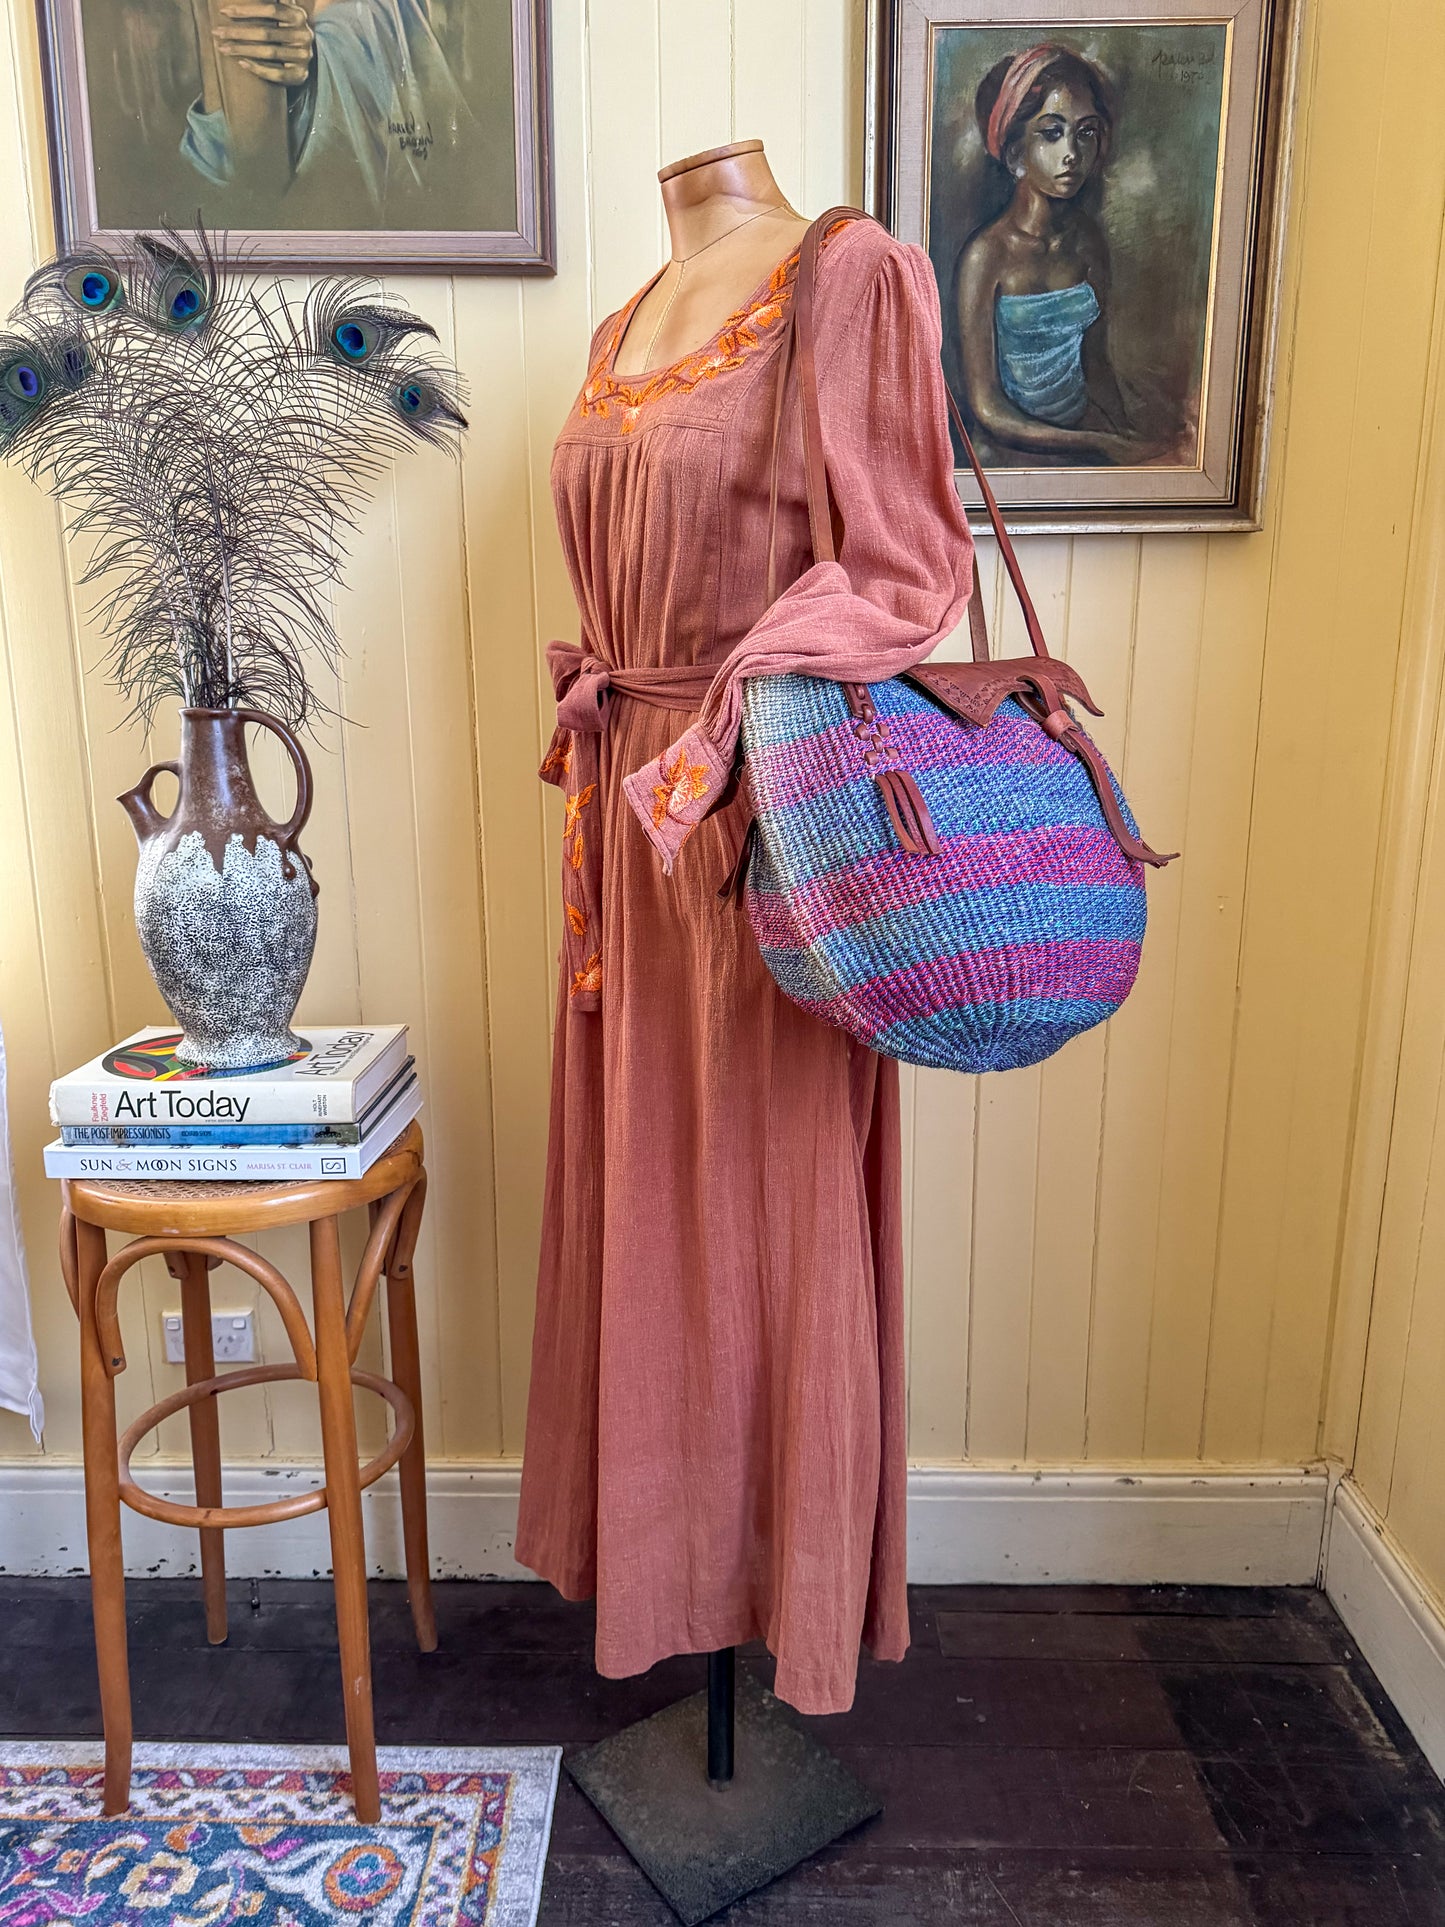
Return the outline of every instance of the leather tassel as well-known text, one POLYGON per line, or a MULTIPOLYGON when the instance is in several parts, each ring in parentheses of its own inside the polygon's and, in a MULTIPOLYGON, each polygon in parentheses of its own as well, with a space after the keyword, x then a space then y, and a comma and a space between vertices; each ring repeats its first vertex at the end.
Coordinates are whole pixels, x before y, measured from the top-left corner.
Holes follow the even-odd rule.
POLYGON ((1097 748, 1072 722, 1068 728, 1058 733, 1056 738, 1084 764, 1100 802, 1107 825, 1124 854, 1133 860, 1149 866, 1161 868, 1177 859, 1179 853, 1158 854, 1130 832, 1124 818, 1106 768, 1097 748))
POLYGON ((1100 803, 1107 827, 1128 859, 1153 867, 1163 867, 1178 858, 1179 853, 1158 854, 1129 830, 1121 810, 1107 768, 1097 748, 1060 701, 1049 679, 1031 672, 1037 694, 1019 696, 1020 703, 1052 739, 1077 757, 1084 765, 1100 803))
POLYGON ((903 769, 886 769, 875 773, 875 780, 881 792, 893 827, 902 848, 910 854, 938 856, 941 852, 941 845, 923 797, 912 774, 903 769))

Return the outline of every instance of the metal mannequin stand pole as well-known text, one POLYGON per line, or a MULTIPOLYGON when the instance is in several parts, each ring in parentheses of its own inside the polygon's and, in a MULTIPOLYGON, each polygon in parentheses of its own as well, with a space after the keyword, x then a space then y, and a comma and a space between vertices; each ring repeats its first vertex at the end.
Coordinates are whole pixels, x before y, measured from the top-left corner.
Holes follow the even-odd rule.
POLYGON ((733 1781, 735 1766, 736 1696, 736 1648, 725 1648, 708 1656, 708 1725, 707 1744, 708 1780, 715 1789, 733 1781))
POLYGON ((880 1804, 835 1758, 804 1731, 798 1717, 737 1667, 735 1648, 709 1654, 707 1689, 565 1760, 570 1776, 601 1813, 685 1927, 694 1927, 733 1902, 784 1874, 881 1810, 880 1804))

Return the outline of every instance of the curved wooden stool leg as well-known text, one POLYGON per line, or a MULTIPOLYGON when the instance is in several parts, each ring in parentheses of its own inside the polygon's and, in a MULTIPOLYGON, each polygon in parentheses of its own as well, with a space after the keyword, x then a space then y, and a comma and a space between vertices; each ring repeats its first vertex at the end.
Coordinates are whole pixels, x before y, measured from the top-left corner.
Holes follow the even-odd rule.
POLYGON ((425 1200, 426 1178, 423 1174, 408 1197, 386 1269, 386 1301, 392 1377, 411 1401, 416 1430, 398 1466, 409 1599, 419 1649, 424 1652, 435 1651, 438 1641, 430 1583, 422 1397, 413 1272, 413 1260, 425 1200))
POLYGON ((356 1813, 362 1824, 374 1824, 381 1818, 375 1748, 364 1547, 355 1421, 337 1217, 315 1219, 310 1226, 310 1249, 321 1426, 346 1727, 356 1813))
MULTIPOLYGON (((215 1376, 207 1257, 203 1254, 180 1251, 168 1255, 168 1266, 181 1285, 183 1336, 186 1382, 191 1385, 215 1376)), ((218 1403, 214 1397, 194 1402, 188 1410, 197 1505, 221 1507, 223 1499, 218 1403)), ((199 1530, 203 1595, 208 1643, 224 1644, 228 1636, 223 1530, 203 1528, 199 1530)))
POLYGON ((132 1740, 114 1383, 102 1352, 95 1312, 95 1292, 107 1259, 105 1232, 96 1227, 80 1221, 75 1225, 81 1344, 81 1379, 85 1497, 96 1653, 105 1742, 104 1814, 117 1815, 129 1805, 132 1740))

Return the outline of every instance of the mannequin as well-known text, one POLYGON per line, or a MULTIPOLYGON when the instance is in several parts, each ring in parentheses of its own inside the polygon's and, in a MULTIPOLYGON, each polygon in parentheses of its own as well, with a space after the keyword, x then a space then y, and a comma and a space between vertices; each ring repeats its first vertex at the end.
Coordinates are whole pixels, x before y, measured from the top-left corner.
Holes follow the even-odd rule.
POLYGON ((540 772, 567 807, 548 1159, 517 1558, 573 1598, 597 1597, 597 1671, 629 1678, 679 1654, 708 1654, 709 1688, 568 1759, 568 1768, 686 1921, 698 1920, 857 1825, 878 1803, 786 1713, 838 1714, 853 1703, 860 1648, 891 1661, 907 1650, 902 1182, 898 1069, 783 995, 748 923, 718 903, 745 827, 745 797, 729 790, 744 675, 796 671, 855 678, 861 658, 881 681, 915 663, 958 624, 971 590, 971 546, 954 479, 940 367, 938 290, 927 256, 841 208, 823 231, 808 334, 827 385, 821 452, 844 536, 838 563, 814 568, 796 384, 788 381, 805 223, 781 194, 758 141, 699 153, 661 173, 673 260, 595 330, 582 383, 554 444, 550 479, 580 630, 547 648, 558 722, 540 772), (774 1654, 774 1700, 733 1651, 758 1638, 774 1654), (781 435, 775 543, 770 482, 778 400, 795 402, 781 435))
MULTIPOLYGON (((685 157, 663 168, 658 175, 673 257, 636 308, 613 363, 618 376, 635 378, 667 367, 704 345, 801 241, 810 223, 790 206, 776 182, 760 140, 746 140, 685 157)), ((735 1706, 735 1653, 731 1648, 709 1655, 708 1702, 708 1778, 713 1786, 726 1785, 733 1777, 735 1706)))
MULTIPOLYGON (((684 1921, 700 1920, 757 1886, 777 1877, 880 1810, 877 1800, 811 1736, 807 1735, 736 1661, 736 1647, 721 1644, 708 1653, 706 1689, 568 1759, 569 1771, 684 1921)), ((765 342, 785 311, 785 273, 810 224, 786 202, 757 139, 693 154, 659 172, 673 257, 619 321, 624 333, 594 364, 599 421, 609 422, 606 384, 624 384, 630 420, 667 396, 694 391, 709 409, 721 403, 727 391, 693 361, 744 308, 752 327, 739 331, 742 344, 765 342)), ((563 766, 578 817, 597 788, 577 765, 575 743, 563 766)), ((728 1615, 707 1596, 676 1644, 687 1651, 696 1624, 724 1629, 728 1615)), ((715 1421, 710 1411, 682 1424, 704 1457, 715 1421)), ((654 477, 666 470, 670 454, 664 426, 646 465, 654 477)), ((737 1265, 751 1303, 755 1271, 768 1263, 766 1251, 737 1265)), ((578 492, 589 521, 598 499, 589 481, 578 492)), ((718 912, 710 883, 704 922, 711 938, 718 912)), ((686 631, 694 616, 680 599, 673 618, 686 631)), ((737 370, 745 357, 733 346, 722 366, 737 370)), ((621 846, 637 851, 636 824, 629 824, 621 846)), ((775 994, 769 989, 746 1003, 754 1012, 775 994)), ((627 463, 647 438, 639 435, 620 457, 627 463)), ((564 1021, 565 1049, 581 1048, 564 1021)), ((643 541, 616 549, 640 553, 647 543, 643 541)), ((687 1134, 706 1142, 705 1125, 687 1134)), ((627 1023, 625 1008, 609 1022, 627 1023)), ((613 670, 614 698, 622 677, 613 670)))
POLYGON ((666 367, 708 342, 714 333, 799 243, 809 223, 790 206, 774 178, 760 140, 747 140, 686 157, 661 170, 659 178, 673 257, 636 308, 614 361, 617 375, 632 378, 666 367))

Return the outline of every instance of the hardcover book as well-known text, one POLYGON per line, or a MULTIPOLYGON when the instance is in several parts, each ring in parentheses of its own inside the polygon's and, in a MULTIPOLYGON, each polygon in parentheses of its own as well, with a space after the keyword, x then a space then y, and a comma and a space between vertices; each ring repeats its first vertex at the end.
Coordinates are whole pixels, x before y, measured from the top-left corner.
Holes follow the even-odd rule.
POLYGON ((61 1126, 61 1141, 65 1147, 92 1146, 121 1149, 149 1146, 172 1146, 195 1149, 260 1147, 265 1146, 358 1145, 403 1084, 415 1076, 415 1058, 408 1055, 392 1079, 355 1123, 128 1124, 122 1123, 61 1126))
POLYGON ((405 1025, 302 1029, 308 1048, 290 1062, 254 1071, 226 1074, 184 1062, 173 1055, 182 1033, 157 1027, 145 1028, 80 1069, 51 1084, 50 1119, 58 1126, 225 1126, 249 1130, 252 1126, 287 1124, 355 1124, 401 1068, 407 1054, 405 1025))
POLYGON ((421 1089, 413 1074, 356 1145, 265 1146, 222 1148, 195 1148, 153 1145, 130 1148, 66 1146, 58 1138, 44 1149, 45 1170, 48 1177, 171 1181, 260 1182, 358 1179, 386 1151, 422 1108, 421 1089))

